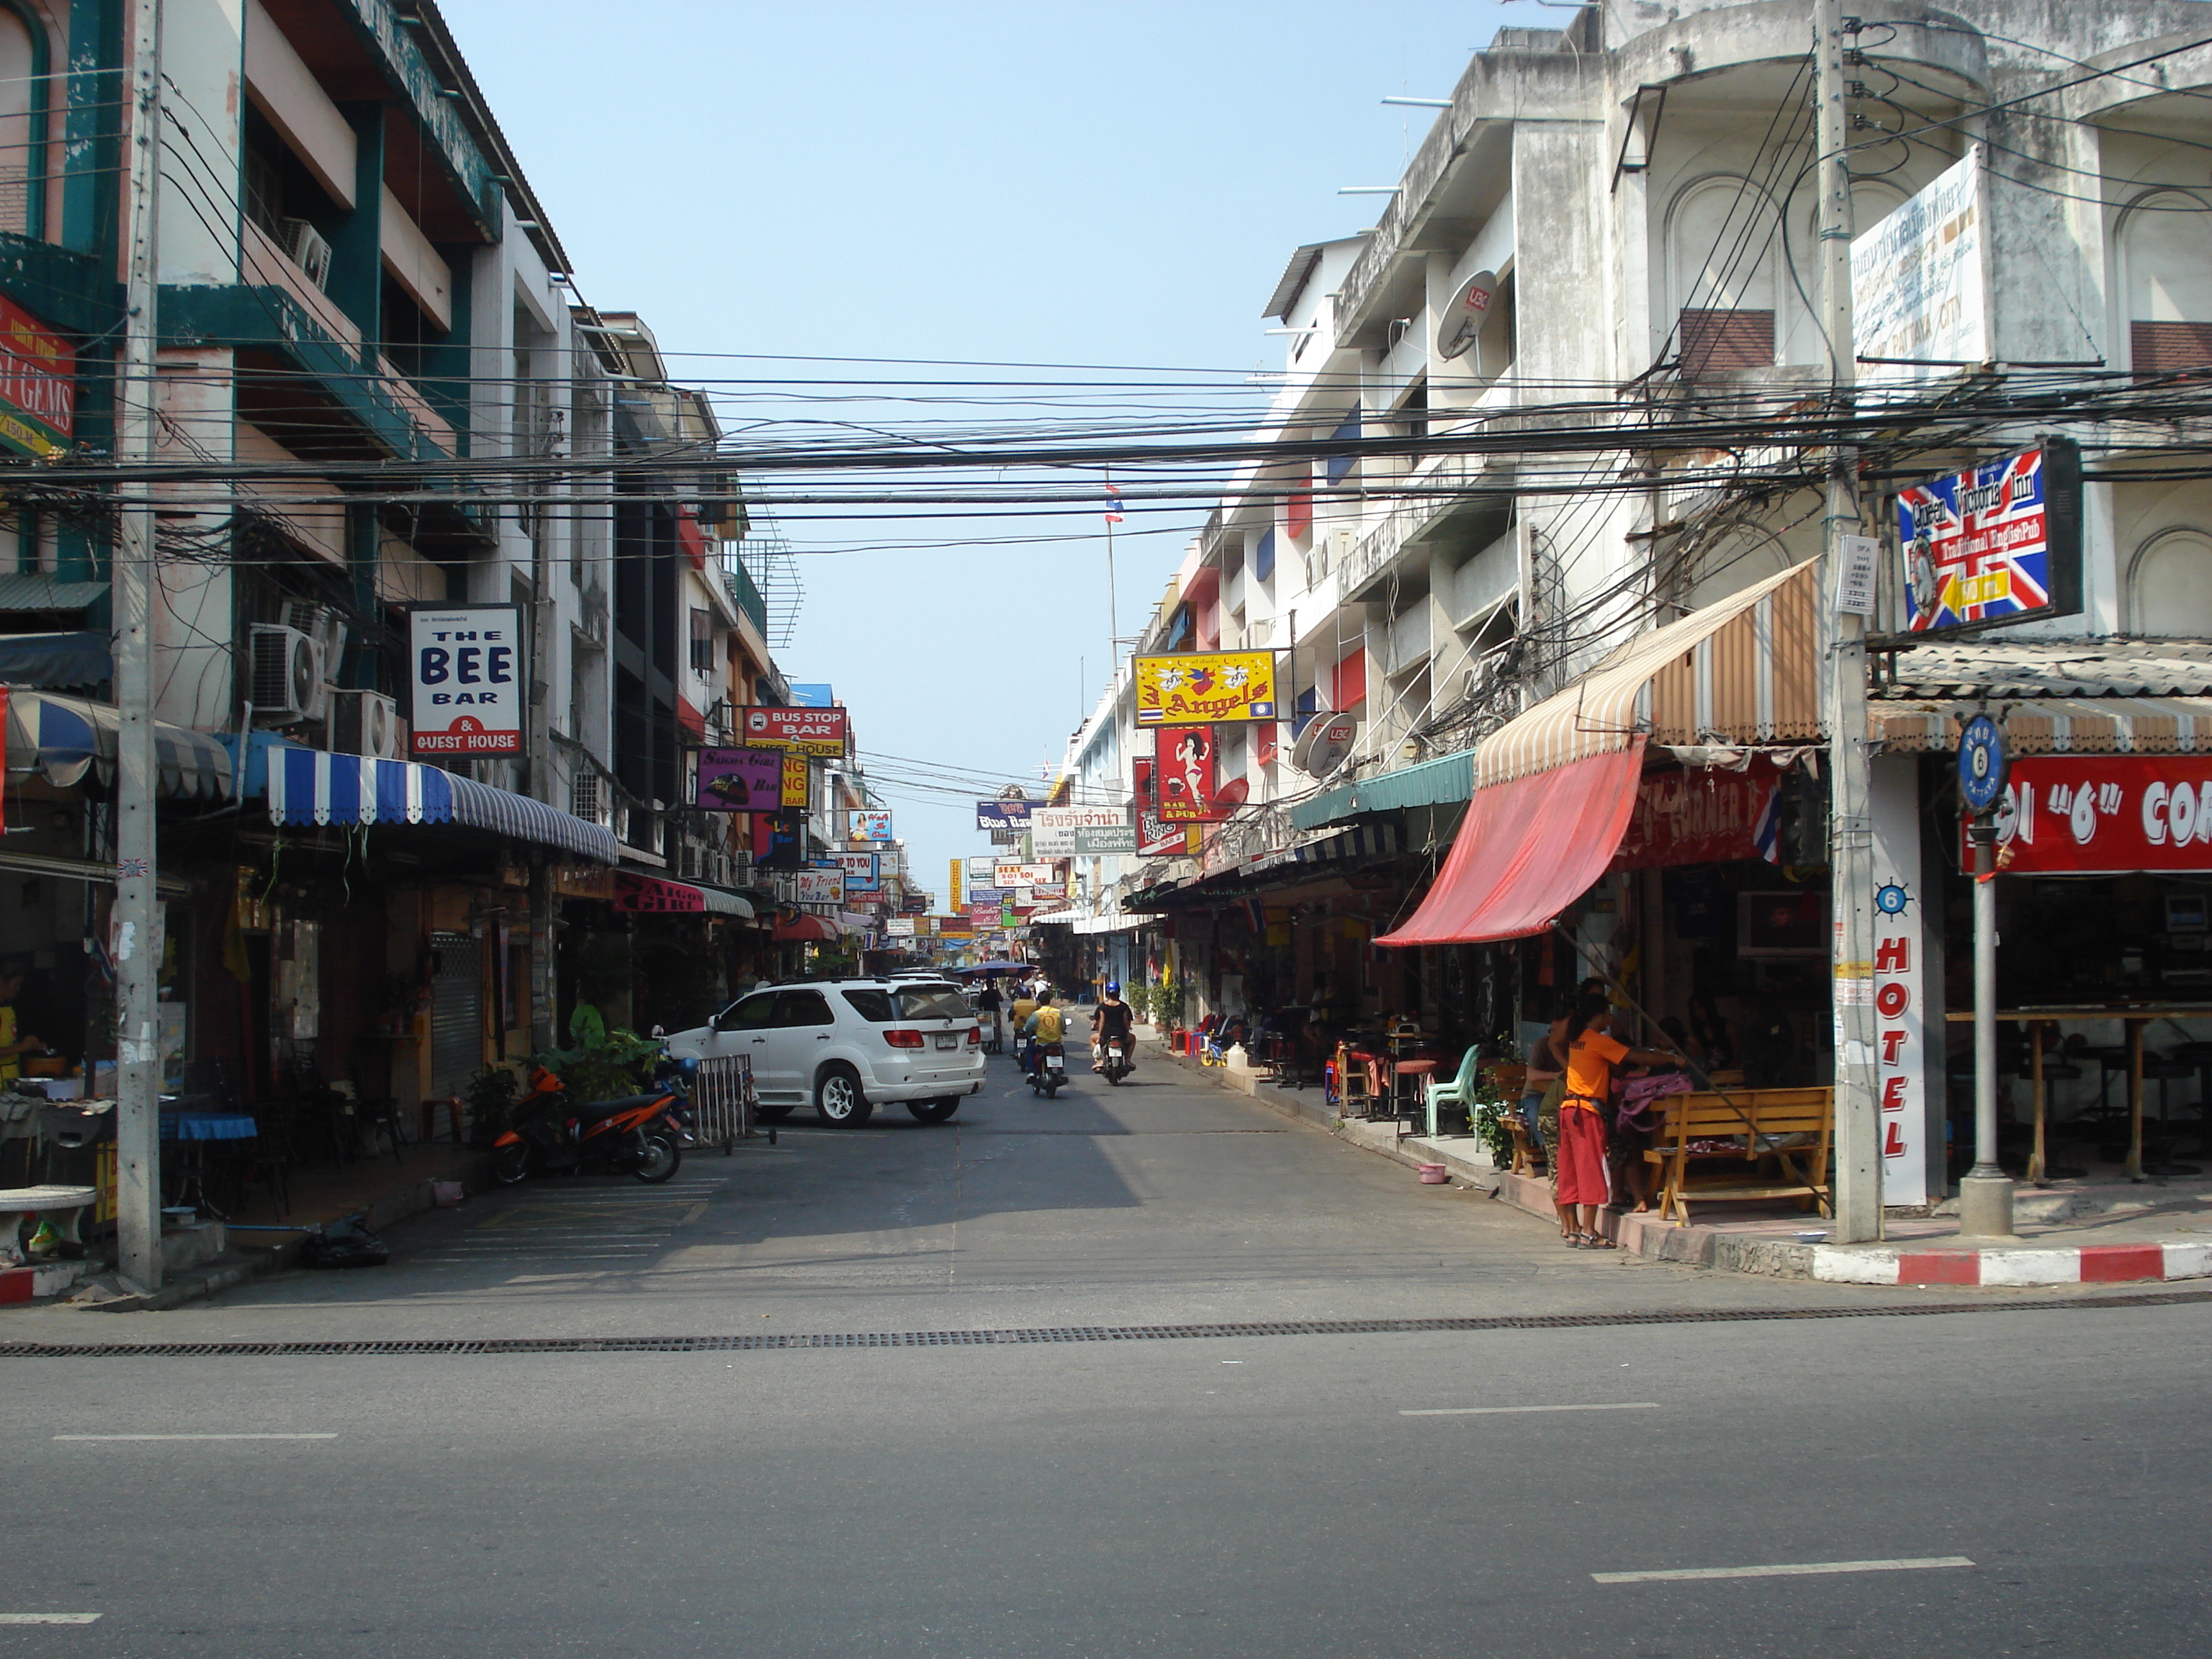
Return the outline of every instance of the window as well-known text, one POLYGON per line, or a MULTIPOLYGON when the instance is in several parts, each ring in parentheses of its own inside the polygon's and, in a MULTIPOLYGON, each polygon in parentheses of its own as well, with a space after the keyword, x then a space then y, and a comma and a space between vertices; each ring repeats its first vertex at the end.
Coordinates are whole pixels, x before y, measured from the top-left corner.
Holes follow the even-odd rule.
POLYGON ((2212 538, 2193 531, 2174 529, 2154 537, 2137 552, 2130 572, 2129 599, 2131 633, 2152 636, 2212 638, 2212 538))
POLYGON ((820 993, 809 990, 787 990, 778 993, 775 1024, 781 1028, 834 1025, 835 1017, 826 1000, 820 993))
POLYGON ((1729 175, 1709 175, 1680 191, 1668 212, 1666 227, 1666 269, 1680 372, 1686 380, 1723 370, 1771 367, 1775 362, 1778 222, 1766 196, 1751 181, 1729 175))
POLYGON ((724 1030, 756 1030, 767 1029, 776 1023, 774 1015, 778 993, 759 992, 744 998, 718 1016, 714 1023, 717 1029, 724 1030))
POLYGON ((865 1019, 875 1024, 891 1024, 896 1018, 889 993, 880 989, 863 988, 845 991, 841 994, 846 1001, 865 1019))
POLYGON ((1251 574, 1259 581, 1265 582, 1272 578, 1275 563, 1275 531, 1270 528, 1259 538, 1251 561, 1251 574))
POLYGON ((0 229, 41 238, 45 235, 48 54, 45 33, 9 4, 0 3, 0 229))
POLYGON ((2192 192, 2166 189, 2150 192, 2132 204, 2123 219, 2118 237, 2129 325, 2131 366, 2138 374, 2165 374, 2212 366, 2212 225, 2207 222, 2212 206, 2192 192))
POLYGON ((715 670, 714 639, 710 613, 704 609, 694 608, 690 612, 690 665, 694 674, 711 678, 715 670))

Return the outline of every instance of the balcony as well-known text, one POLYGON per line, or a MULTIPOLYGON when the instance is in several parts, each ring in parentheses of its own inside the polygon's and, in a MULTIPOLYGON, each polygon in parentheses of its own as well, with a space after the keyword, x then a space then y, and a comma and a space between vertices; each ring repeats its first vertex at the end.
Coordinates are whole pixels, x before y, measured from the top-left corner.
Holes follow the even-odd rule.
POLYGON ((764 599, 743 563, 732 558, 726 562, 724 572, 725 586, 732 601, 764 641, 767 629, 767 608, 764 599))

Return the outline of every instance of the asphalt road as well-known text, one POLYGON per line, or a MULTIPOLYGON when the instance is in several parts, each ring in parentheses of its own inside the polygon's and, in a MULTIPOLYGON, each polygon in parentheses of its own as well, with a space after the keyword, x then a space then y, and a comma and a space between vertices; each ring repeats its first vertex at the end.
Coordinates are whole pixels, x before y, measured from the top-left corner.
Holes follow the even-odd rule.
POLYGON ((1141 1086, 1034 1103, 1001 1064, 957 1131, 886 1115, 857 1133, 793 1127, 775 1150, 694 1160, 667 1189, 564 1182, 478 1202, 394 1230, 390 1269, 270 1280, 210 1307, 163 1315, 0 1316, 0 1342, 540 1338, 546 1352, 0 1357, 0 1480, 16 1524, 0 1559, 0 1656, 659 1655, 1630 1655, 2201 1654, 2208 1608, 2212 1301, 2018 1295, 1901 1293, 1741 1279, 1562 1250, 1542 1223, 1451 1191, 1152 1063, 1141 1086), (1066 1340, 673 1352, 574 1352, 576 1339, 1043 1329, 1066 1340), (1086 1326, 1575 1315, 1564 1328, 1085 1339, 1086 1326), (21 1615, 98 1615, 92 1623, 15 1625, 21 1615))

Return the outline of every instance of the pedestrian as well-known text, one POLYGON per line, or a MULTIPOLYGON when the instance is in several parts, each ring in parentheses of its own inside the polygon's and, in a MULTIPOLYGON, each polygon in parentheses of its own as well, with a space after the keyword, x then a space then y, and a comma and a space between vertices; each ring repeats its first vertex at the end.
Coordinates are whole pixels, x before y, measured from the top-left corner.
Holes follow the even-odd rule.
POLYGON ((1608 1201, 1605 1114, 1610 1110, 1613 1066, 1620 1062, 1656 1066, 1679 1064, 1678 1057, 1663 1051, 1634 1049, 1611 1036, 1613 1010, 1602 996, 1585 997, 1566 1025, 1559 1046, 1565 1060, 1565 1086, 1559 1113, 1557 1200, 1570 1247, 1601 1249, 1618 1248, 1598 1230, 1598 1212, 1608 1201))
MULTIPOLYGON (((23 968, 11 961, 0 973, 0 1080, 12 1080, 21 1076, 22 1057, 28 1053, 46 1051, 46 1045, 41 1039, 23 1030, 18 1006, 26 978, 23 968)), ((13 1244, 13 1239, 0 1240, 0 1243, 13 1244)))
POLYGON ((994 1050, 1000 1043, 1000 1017, 1004 1003, 995 976, 988 977, 974 1000, 979 1015, 988 1015, 991 1029, 991 1039, 994 1050))

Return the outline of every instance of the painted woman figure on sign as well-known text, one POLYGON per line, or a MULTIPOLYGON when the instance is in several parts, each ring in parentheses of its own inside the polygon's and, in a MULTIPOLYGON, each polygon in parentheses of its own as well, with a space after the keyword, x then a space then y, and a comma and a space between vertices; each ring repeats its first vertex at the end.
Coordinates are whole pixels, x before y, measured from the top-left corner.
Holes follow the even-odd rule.
POLYGON ((1194 805, 1203 805, 1206 798, 1205 778, 1206 763, 1209 752, 1207 734, 1202 728, 1191 728, 1176 742, 1176 755, 1182 769, 1182 790, 1185 799, 1194 805))

